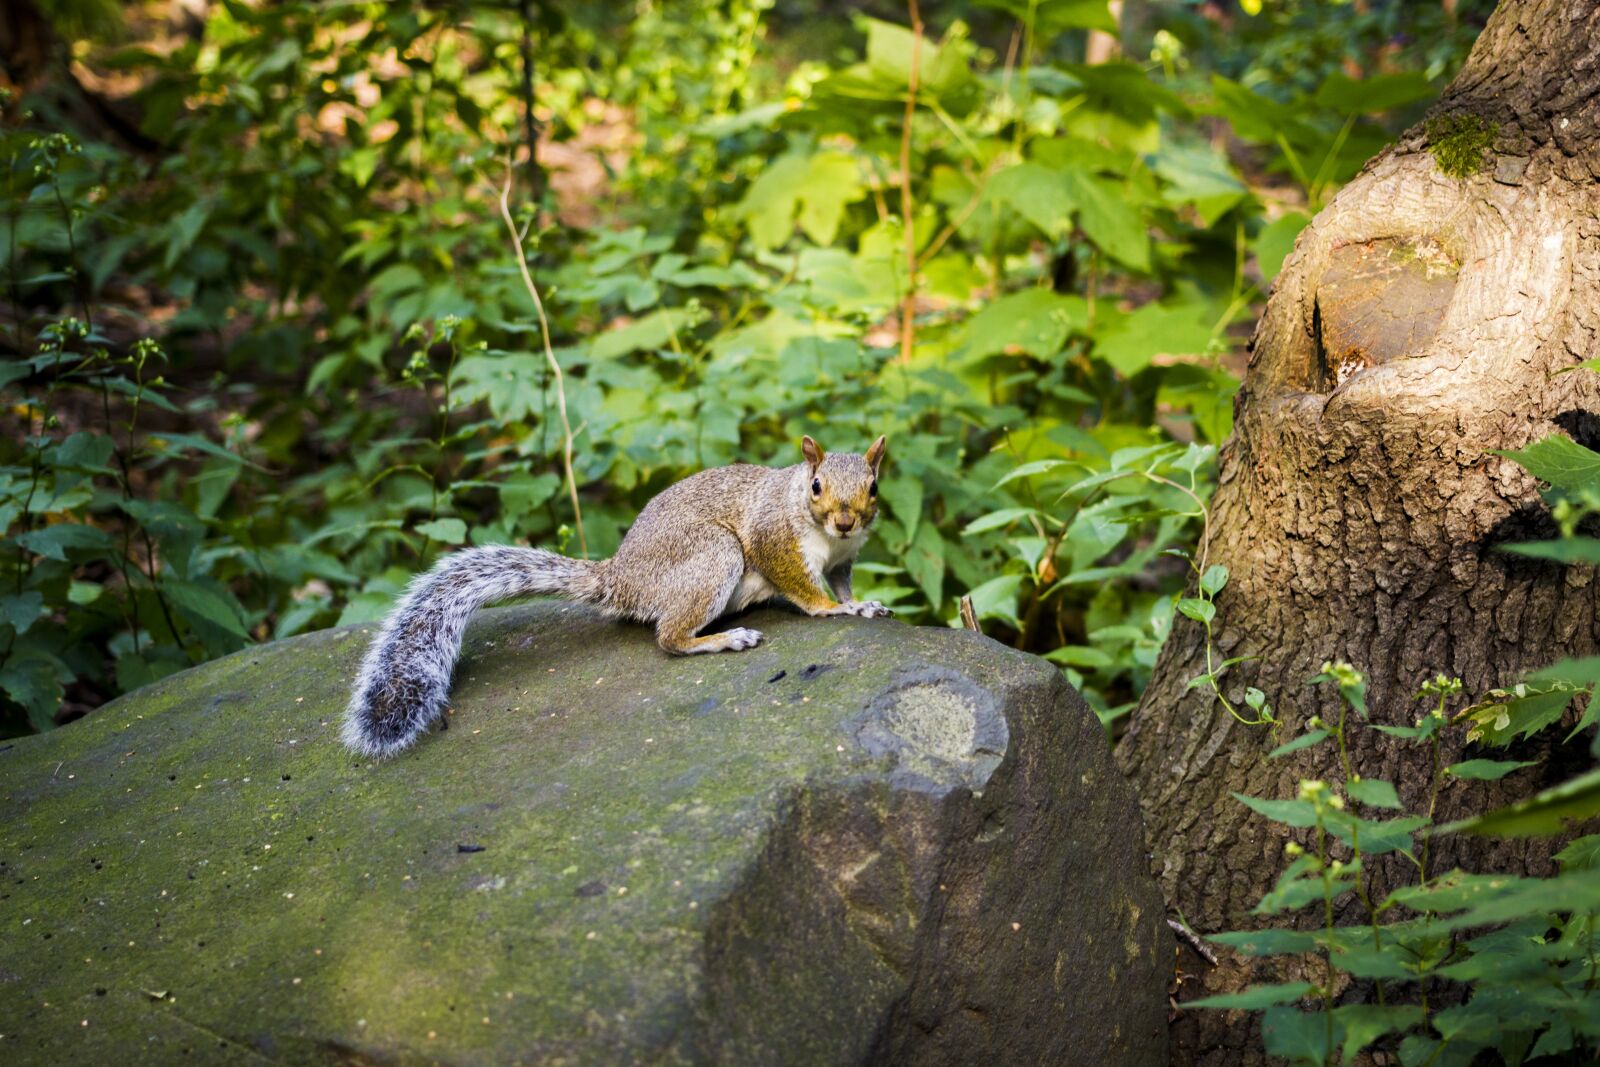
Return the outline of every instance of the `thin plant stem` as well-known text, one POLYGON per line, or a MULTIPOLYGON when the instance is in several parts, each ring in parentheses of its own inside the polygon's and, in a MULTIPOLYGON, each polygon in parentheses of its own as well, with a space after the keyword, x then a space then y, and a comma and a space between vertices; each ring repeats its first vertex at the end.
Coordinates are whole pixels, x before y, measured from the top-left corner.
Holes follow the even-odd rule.
POLYGON ((522 238, 515 224, 509 206, 509 198, 513 182, 513 162, 508 154, 505 180, 499 199, 499 209, 511 238, 522 280, 535 308, 540 326, 544 352, 555 383, 558 410, 563 432, 563 464, 570 502, 573 510, 580 552, 583 558, 588 558, 588 549, 573 467, 574 438, 568 414, 563 372, 553 353, 547 318, 539 292, 528 268, 522 238))
POLYGON ((917 0, 909 0, 908 5, 912 36, 912 41, 900 152, 902 225, 904 233, 905 287, 902 299, 900 329, 900 360, 903 365, 910 363, 915 337, 914 313, 916 300, 917 258, 911 174, 912 137, 919 82, 923 25, 917 0))

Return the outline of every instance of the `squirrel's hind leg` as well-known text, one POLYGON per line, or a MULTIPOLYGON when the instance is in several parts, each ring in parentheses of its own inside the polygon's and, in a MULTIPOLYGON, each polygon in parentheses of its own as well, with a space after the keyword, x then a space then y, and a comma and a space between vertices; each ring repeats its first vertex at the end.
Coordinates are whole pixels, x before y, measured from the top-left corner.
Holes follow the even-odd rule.
POLYGON ((756 645, 765 637, 760 631, 742 627, 704 636, 694 636, 725 612, 739 585, 744 573, 743 551, 730 535, 724 543, 708 545, 671 569, 662 579, 663 588, 671 590, 670 600, 657 621, 657 642, 664 651, 679 655, 745 650, 756 645))

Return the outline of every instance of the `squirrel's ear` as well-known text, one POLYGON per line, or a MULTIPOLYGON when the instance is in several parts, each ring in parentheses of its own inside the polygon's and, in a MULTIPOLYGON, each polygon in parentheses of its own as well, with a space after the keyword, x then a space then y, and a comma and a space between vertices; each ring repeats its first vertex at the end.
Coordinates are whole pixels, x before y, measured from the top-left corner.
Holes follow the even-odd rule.
POLYGON ((876 478, 886 451, 886 436, 880 435, 866 451, 864 458, 876 478))
POLYGON ((817 442, 809 436, 802 436, 802 451, 806 460, 813 471, 823 462, 824 452, 817 442))

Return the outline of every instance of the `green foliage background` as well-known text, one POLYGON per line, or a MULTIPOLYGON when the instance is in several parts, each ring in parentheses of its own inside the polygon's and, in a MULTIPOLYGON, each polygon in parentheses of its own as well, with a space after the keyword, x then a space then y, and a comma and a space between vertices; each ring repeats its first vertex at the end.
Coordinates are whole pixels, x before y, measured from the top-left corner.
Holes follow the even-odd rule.
MULTIPOLYGON (((1451 62, 1407 53, 1357 82, 1307 33, 1308 58, 1328 68, 1313 90, 1237 62, 1248 41, 1220 51, 1212 26, 1185 4, 1129 58, 1084 66, 1086 31, 1115 29, 1103 2, 931 6, 909 139, 902 143, 914 39, 903 24, 821 4, 679 0, 609 15, 598 6, 455 4, 217 4, 186 34, 160 23, 153 5, 129 5, 121 34, 105 31, 106 5, 54 5, 63 50, 123 85, 138 137, 79 130, 70 86, 57 77, 6 101, 1 251, 11 360, 0 367, 12 432, 0 446, 0 715, 8 729, 43 728, 166 673, 255 641, 379 616, 409 575, 462 542, 522 540, 576 550, 548 365, 496 203, 509 158, 527 145, 522 54, 528 51, 544 167, 516 162, 513 198, 564 370, 587 547, 606 555, 647 497, 688 472, 737 460, 789 463, 804 431, 833 448, 859 448, 879 431, 892 441, 885 515, 863 571, 871 593, 918 622, 949 620, 968 591, 991 632, 1060 661, 1109 721, 1132 704, 1164 635, 1184 570, 1159 554, 1196 536, 1193 507, 1156 480, 1057 495, 1125 450, 1225 438, 1244 330, 1307 214, 1435 91, 1451 62), (900 154, 910 153, 915 341, 901 351, 897 316, 908 291, 900 154), (1038 463, 1061 468, 1059 487, 1014 472, 1038 463)), ((1276 40, 1270 21, 1308 17, 1292 6, 1234 20, 1242 32, 1276 40)), ((1187 471, 1204 499, 1209 453, 1191 453, 1187 471)))
MULTIPOLYGON (((1128 6, 1119 56, 1089 64, 1089 33, 1118 31, 1104 0, 929 2, 920 40, 897 4, 794 0, 666 0, 626 5, 217 2, 188 27, 164 4, 61 0, 29 5, 52 30, 54 73, 4 97, 0 139, 0 394, 9 428, 0 448, 0 731, 45 730, 164 675, 257 641, 380 616, 411 575, 460 544, 518 541, 607 555, 650 495, 696 469, 737 461, 792 463, 804 432, 839 450, 890 437, 885 509, 857 585, 917 623, 953 623, 966 593, 988 633, 1057 661, 1114 734, 1174 624, 1211 628, 1226 570, 1192 558, 1243 365, 1243 340, 1298 233, 1333 192, 1421 111, 1459 65, 1490 5, 1179 0, 1128 6), (549 314, 549 354, 499 204, 509 178, 508 208, 549 314), (552 357, 562 369, 581 519, 569 502, 552 357), (84 79, 114 88, 114 120, 86 120, 84 79), (536 166, 526 158, 530 121, 543 143, 536 166)), ((1304 782, 1294 799, 1240 798, 1301 835, 1264 916, 1361 897, 1369 927, 1250 931, 1216 938, 1246 954, 1320 954, 1326 978, 1216 998, 1214 1007, 1266 1009, 1265 1047, 1288 1059, 1325 1064, 1378 1040, 1418 1063, 1567 1053, 1600 1040, 1593 837, 1572 844, 1555 879, 1488 879, 1427 869, 1428 812, 1382 819, 1395 791, 1346 771, 1340 787, 1304 782), (1393 851, 1412 858, 1419 880, 1381 903, 1366 898, 1361 857, 1393 851), (1335 1003, 1336 973, 1379 988, 1377 1002, 1335 1003), (1430 1013, 1429 989, 1466 984, 1472 997, 1430 1013)), ((1587 660, 1470 702, 1454 716, 1490 749, 1552 726, 1600 677, 1587 660)), ((1600 508, 1600 455, 1552 437, 1512 456, 1546 482, 1566 537, 1519 550, 1571 565, 1600 561, 1576 524, 1600 508)), ((1600 805, 1594 772, 1460 830, 1550 833, 1600 805)), ((1439 677, 1417 727, 1378 727, 1402 743, 1436 744, 1458 684, 1439 677)), ((1270 693, 1227 704, 1218 659, 1198 679, 1244 724, 1277 730, 1270 693)), ((1497 778, 1525 764, 1484 758, 1440 768, 1434 780, 1497 778)), ((1274 756, 1346 738, 1344 715, 1281 744, 1274 756)), ((1348 708, 1366 717, 1359 671, 1328 665, 1348 708)))

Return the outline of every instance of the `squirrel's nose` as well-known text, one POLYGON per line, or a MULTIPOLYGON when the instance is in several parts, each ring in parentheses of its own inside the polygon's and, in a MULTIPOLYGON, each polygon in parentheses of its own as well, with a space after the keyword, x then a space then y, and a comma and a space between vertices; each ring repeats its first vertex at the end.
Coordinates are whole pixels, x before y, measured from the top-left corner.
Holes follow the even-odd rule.
POLYGON ((856 521, 854 517, 841 515, 835 518, 835 522, 836 526, 841 533, 848 533, 854 526, 856 521))

